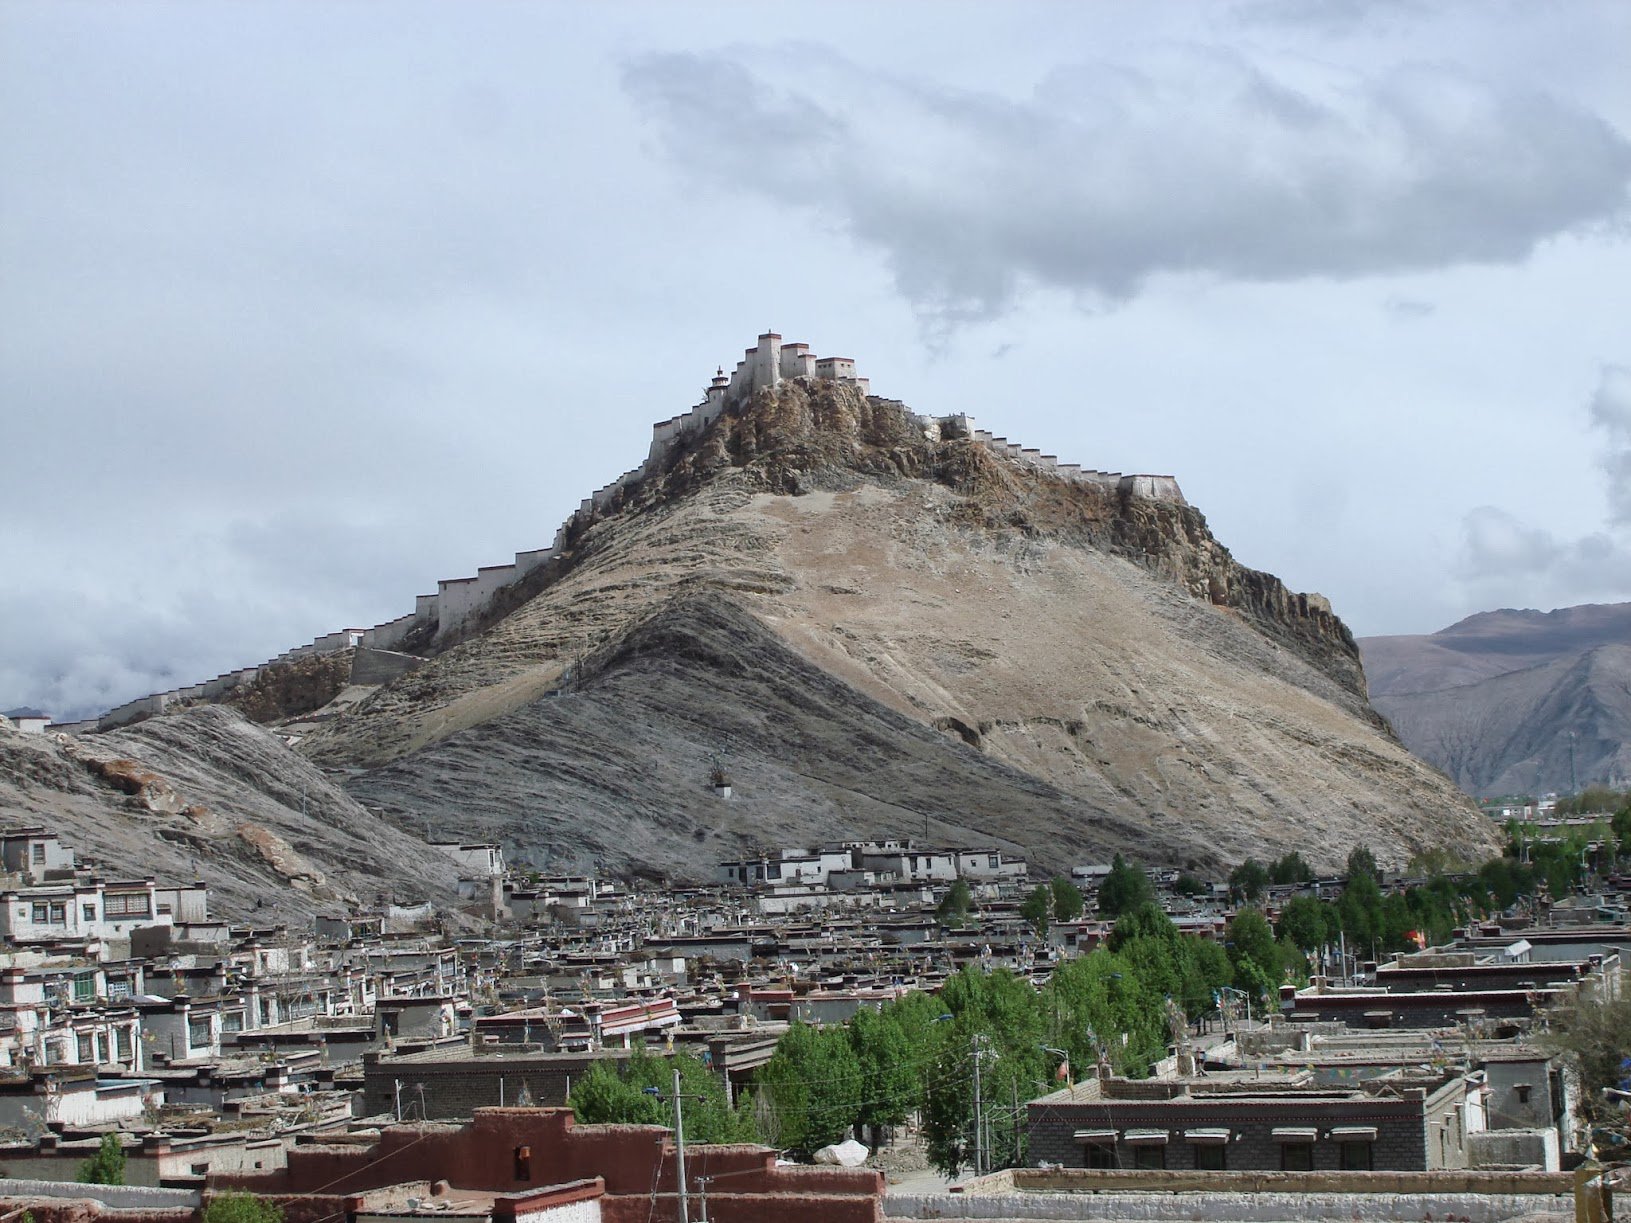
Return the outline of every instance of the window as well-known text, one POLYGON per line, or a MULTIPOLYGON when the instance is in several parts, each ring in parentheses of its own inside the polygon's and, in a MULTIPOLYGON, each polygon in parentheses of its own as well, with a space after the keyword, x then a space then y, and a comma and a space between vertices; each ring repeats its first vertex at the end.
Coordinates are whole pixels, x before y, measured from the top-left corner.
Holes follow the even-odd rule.
POLYGON ((1161 1170, 1165 1168, 1165 1145, 1141 1144, 1133 1147, 1133 1168, 1141 1170, 1161 1170))
POLYGON ((110 1000, 121 1000, 130 999, 132 992, 132 984, 128 978, 122 978, 107 981, 107 995, 110 1000))
POLYGON ((514 1179, 518 1181, 531 1181, 530 1146, 520 1145, 514 1149, 514 1179))
POLYGON ((1227 1147, 1221 1143, 1206 1143, 1192 1145, 1194 1169, 1210 1171, 1225 1171, 1227 1147))
POLYGON ((116 1060, 127 1061, 131 1058, 133 1050, 133 1039, 131 1029, 122 1027, 115 1030, 116 1060))
POLYGON ((45 845, 41 842, 34 842, 30 844, 30 854, 31 862, 35 864, 43 864, 46 859, 46 850, 45 845))
POLYGON ((194 1048, 206 1048, 211 1044, 210 1022, 206 1020, 190 1020, 188 1026, 188 1041, 190 1046, 194 1048))
POLYGON ((76 1038, 77 1050, 77 1061, 82 1064, 87 1064, 95 1061, 95 1057, 92 1034, 86 1033, 79 1033, 76 1038))
POLYGON ((1281 1144, 1281 1171, 1311 1171, 1313 1166, 1312 1157, 1313 1144, 1305 1142, 1286 1142, 1281 1144))
POLYGON ((241 1032, 244 1027, 244 1013, 240 1011, 223 1012, 221 1026, 223 1032, 241 1032))
POLYGON ((54 902, 50 904, 50 919, 51 924, 66 924, 66 906, 65 902, 54 902))
POLYGON ((1516 1087, 1516 1094, 1518 1103, 1523 1104, 1529 1104, 1532 1089, 1531 1085, 1523 1084, 1516 1087))
POLYGON ((1113 1145, 1106 1143, 1086 1143, 1084 1147, 1084 1167, 1091 1169, 1113 1169, 1117 1167, 1113 1145))
POLYGON ((96 905, 88 902, 81 905, 82 920, 93 923, 96 919, 96 905))
POLYGON ((1373 1171, 1372 1142, 1363 1140, 1345 1140, 1340 1143, 1339 1150, 1341 1171, 1373 1171))
POLYGON ((48 905, 42 902, 35 902, 32 906, 32 921, 37 924, 45 924, 48 920, 48 905))
POLYGON ((95 987, 96 983, 94 977, 90 975, 82 975, 74 977, 73 984, 73 997, 75 1001, 84 1001, 93 999, 96 995, 95 987))
POLYGON ((150 913, 150 897, 145 891, 135 893, 108 893, 104 899, 104 911, 108 919, 132 917, 147 917, 150 913))

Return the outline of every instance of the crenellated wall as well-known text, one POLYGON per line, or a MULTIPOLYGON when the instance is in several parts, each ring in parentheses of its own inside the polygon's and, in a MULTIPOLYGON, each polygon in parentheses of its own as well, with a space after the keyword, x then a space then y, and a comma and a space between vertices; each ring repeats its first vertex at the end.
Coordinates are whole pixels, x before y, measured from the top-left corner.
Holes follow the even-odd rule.
MULTIPOLYGON (((517 553, 511 563, 480 568, 474 576, 438 581, 436 593, 417 595, 413 612, 365 629, 347 629, 319 637, 259 665, 225 673, 203 683, 137 698, 87 722, 52 727, 71 732, 112 728, 165 711, 171 705, 216 698, 252 680, 265 668, 358 646, 394 652, 410 637, 433 627, 437 639, 456 634, 486 611, 499 591, 560 558, 569 531, 605 513, 620 493, 662 466, 673 449, 700 434, 732 406, 787 379, 806 378, 847 383, 870 396, 870 380, 857 376, 853 358, 815 356, 805 342, 784 343, 777 332, 760 335, 728 376, 719 367, 701 402, 685 413, 654 424, 652 444, 643 463, 592 493, 557 531, 550 547, 517 553)), ((913 415, 914 421, 936 440, 971 439, 1023 465, 1068 480, 1097 485, 1141 498, 1184 504, 1184 499, 1173 476, 1129 475, 1085 469, 978 429, 968 414, 934 417, 913 415)))

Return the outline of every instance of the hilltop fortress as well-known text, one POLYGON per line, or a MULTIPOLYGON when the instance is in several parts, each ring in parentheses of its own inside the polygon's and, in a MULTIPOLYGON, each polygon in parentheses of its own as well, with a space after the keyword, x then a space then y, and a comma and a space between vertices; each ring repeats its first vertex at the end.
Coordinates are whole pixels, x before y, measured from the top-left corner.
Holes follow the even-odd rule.
MULTIPOLYGON (((515 554, 511 563, 479 568, 474 576, 440 580, 435 593, 418 595, 412 612, 373 627, 344 629, 318 638, 259 665, 226 673, 201 683, 139 698, 86 722, 52 726, 70 732, 114 728, 163 711, 173 705, 214 699, 255 680, 263 669, 352 648, 389 652, 401 650, 407 641, 441 641, 453 637, 488 608, 499 591, 561 558, 567 542, 610 508, 620 492, 662 468, 671 452, 697 436, 729 409, 790 378, 847 383, 870 396, 870 380, 858 376, 851 357, 815 357, 807 343, 784 343, 780 334, 762 333, 728 376, 720 366, 700 402, 687 413, 656 423, 646 460, 589 496, 557 531, 550 547, 515 554)), ((1132 497, 1185 504, 1174 477, 1162 475, 1128 475, 1082 468, 976 428, 972 417, 965 414, 937 417, 908 413, 932 440, 970 439, 1014 461, 1060 479, 1097 485, 1132 497)))

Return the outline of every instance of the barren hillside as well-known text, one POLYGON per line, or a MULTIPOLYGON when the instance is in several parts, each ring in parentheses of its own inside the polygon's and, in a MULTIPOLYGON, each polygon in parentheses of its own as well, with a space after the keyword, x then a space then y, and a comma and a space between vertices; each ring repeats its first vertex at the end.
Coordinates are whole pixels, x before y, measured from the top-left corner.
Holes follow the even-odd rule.
POLYGON ((810 841, 847 833, 920 834, 925 812, 935 839, 1006 840, 1051 868, 1129 848, 1152 860, 1214 862, 1294 848, 1331 864, 1362 840, 1392 861, 1428 844, 1487 850, 1492 834, 1452 784, 1405 752, 1370 710, 1353 638, 1324 606, 1232 561, 1195 509, 1066 482, 997 456, 973 440, 927 438, 900 406, 830 384, 788 383, 732 411, 573 539, 570 562, 422 669, 321 725, 300 746, 318 759, 368 769, 347 785, 366 800, 493 837, 536 862, 599 860, 663 874, 700 875, 725 851, 810 841), (743 797, 721 804, 706 788, 708 755, 722 754, 743 797))
POLYGON ((374 816, 274 736, 227 708, 203 708, 156 718, 117 732, 73 738, 55 735, 22 735, 8 724, 0 725, 0 805, 11 823, 43 823, 112 878, 156 877, 161 883, 201 879, 209 884, 213 910, 222 916, 261 923, 307 919, 315 910, 342 911, 351 899, 369 903, 383 895, 399 902, 453 901, 457 874, 451 862, 428 854, 424 844, 374 816))

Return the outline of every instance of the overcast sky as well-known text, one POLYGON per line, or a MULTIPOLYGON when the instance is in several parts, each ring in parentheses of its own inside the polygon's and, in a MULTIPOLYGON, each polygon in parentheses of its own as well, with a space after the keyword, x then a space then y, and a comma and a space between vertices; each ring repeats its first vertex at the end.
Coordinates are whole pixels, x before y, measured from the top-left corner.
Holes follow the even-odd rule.
POLYGON ((1093 468, 1173 474, 1239 560, 1326 595, 1357 634, 1434 631, 1475 610, 1631 600, 1631 4, 1345 0, 1063 4, 101 4, 2 0, 0 16, 0 705, 37 704, 65 718, 257 661, 320 633, 399 616, 436 583, 544 544, 581 498, 645 456, 651 422, 679 412, 766 327, 857 361, 875 389, 928 413, 970 412, 993 431, 1093 468))

